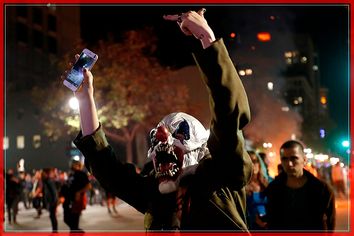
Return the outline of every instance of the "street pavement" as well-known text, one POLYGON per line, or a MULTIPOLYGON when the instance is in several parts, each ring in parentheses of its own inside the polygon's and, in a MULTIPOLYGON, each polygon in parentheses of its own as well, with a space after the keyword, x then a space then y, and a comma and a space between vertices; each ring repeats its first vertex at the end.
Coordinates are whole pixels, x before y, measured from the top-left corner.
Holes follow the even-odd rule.
MULTIPOLYGON (((83 229, 86 232, 115 232, 119 231, 126 232, 144 232, 143 214, 142 214, 124 202, 120 201, 116 208, 118 213, 109 214, 106 206, 102 206, 98 204, 92 206, 88 205, 86 209, 81 214, 79 227, 83 229)), ((39 219, 34 218, 37 214, 36 210, 32 208, 30 209, 25 209, 21 203, 20 206, 20 210, 17 217, 17 224, 13 225, 9 225, 7 219, 7 213, 5 216, 4 232, 51 232, 51 225, 49 217, 49 213, 45 210, 39 219)), ((67 232, 70 230, 63 221, 63 210, 61 205, 59 205, 57 215, 59 232, 67 232)))
MULTIPOLYGON (((122 201, 121 200, 117 206, 118 214, 109 214, 107 210, 106 206, 96 205, 92 206, 88 205, 86 210, 84 210, 80 219, 80 227, 86 232, 134 232, 145 232, 143 225, 144 224, 143 215, 127 204, 122 201)), ((5 217, 4 227, 3 231, 8 232, 51 232, 51 226, 48 212, 44 210, 42 215, 39 219, 35 219, 36 213, 35 209, 25 209, 20 203, 20 210, 17 218, 18 224, 13 225, 9 225, 7 219, 7 214, 5 217)), ((350 211, 350 205, 347 200, 342 200, 338 199, 336 202, 337 220, 336 229, 337 232, 348 232, 350 223, 349 221, 350 211)), ((63 221, 63 214, 62 207, 59 205, 57 215, 59 226, 59 232, 68 232, 69 230, 63 221)))

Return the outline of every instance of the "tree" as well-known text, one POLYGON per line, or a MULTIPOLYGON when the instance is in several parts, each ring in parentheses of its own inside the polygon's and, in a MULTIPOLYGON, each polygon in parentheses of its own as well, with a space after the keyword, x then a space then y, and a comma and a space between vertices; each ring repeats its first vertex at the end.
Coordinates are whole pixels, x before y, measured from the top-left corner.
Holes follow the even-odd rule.
MULTIPOLYGON (((126 145, 126 162, 133 162, 133 141, 138 130, 145 130, 152 127, 168 113, 178 111, 188 112, 188 88, 177 81, 173 81, 171 77, 174 72, 171 68, 161 66, 158 60, 154 56, 157 46, 157 40, 151 27, 140 30, 133 30, 125 32, 121 42, 107 41, 99 41, 97 45, 90 48, 99 55, 99 59, 92 70, 94 74, 95 94, 98 115, 108 137, 112 140, 126 145)), ((79 121, 77 112, 72 112, 67 104, 71 93, 61 85, 61 81, 55 81, 46 89, 35 87, 32 91, 32 96, 35 102, 40 106, 42 111, 41 122, 44 126, 46 134, 52 139, 79 131, 79 121), (51 99, 41 99, 47 97, 51 99)), ((60 61, 65 62, 72 61, 73 54, 68 54, 60 61)), ((64 63, 59 63, 59 67, 63 72, 65 67, 64 63)), ((76 53, 83 49, 83 45, 78 45, 76 53)))

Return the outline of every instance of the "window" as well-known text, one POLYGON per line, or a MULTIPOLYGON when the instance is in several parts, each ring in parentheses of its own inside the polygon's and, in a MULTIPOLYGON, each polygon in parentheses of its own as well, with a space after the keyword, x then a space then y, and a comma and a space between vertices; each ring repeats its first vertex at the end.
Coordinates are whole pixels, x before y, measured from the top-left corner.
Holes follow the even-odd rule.
POLYGON ((39 8, 33 8, 32 20, 34 24, 42 25, 43 21, 43 17, 42 10, 39 8))
POLYGON ((56 18, 54 15, 48 15, 48 31, 56 32, 57 27, 56 26, 57 23, 56 18))
POLYGON ((17 41, 19 42, 28 43, 28 29, 26 25, 22 23, 17 22, 16 25, 16 33, 17 41))
POLYGON ((33 138, 33 147, 37 149, 38 148, 41 146, 41 136, 39 135, 34 135, 33 138))
POLYGON ((42 48, 43 46, 43 34, 42 32, 37 30, 33 30, 33 43, 35 48, 42 48))
POLYGON ((17 148, 20 149, 24 149, 25 145, 25 139, 23 135, 19 136, 17 136, 17 148))
POLYGON ((3 149, 6 150, 9 148, 9 138, 8 137, 4 137, 3 142, 3 149))
POLYGON ((56 38, 52 37, 53 36, 48 36, 48 51, 51 53, 56 54, 57 52, 57 42, 56 38))

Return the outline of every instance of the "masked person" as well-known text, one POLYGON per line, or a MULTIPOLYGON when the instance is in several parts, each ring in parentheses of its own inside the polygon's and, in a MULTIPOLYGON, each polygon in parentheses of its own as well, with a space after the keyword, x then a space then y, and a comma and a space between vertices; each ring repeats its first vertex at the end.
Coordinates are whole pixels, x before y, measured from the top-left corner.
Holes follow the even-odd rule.
POLYGON ((151 231, 164 230, 218 230, 247 231, 246 220, 246 201, 245 186, 249 180, 252 172, 252 164, 245 148, 243 135, 241 131, 250 120, 250 114, 248 102, 245 91, 233 63, 230 58, 222 39, 216 39, 213 32, 204 17, 204 9, 197 12, 193 11, 182 14, 164 16, 164 20, 176 21, 184 34, 193 36, 200 40, 203 48, 194 54, 195 59, 199 67, 204 81, 210 94, 211 116, 210 135, 196 118, 181 112, 177 112, 167 115, 151 132, 152 145, 148 154, 152 170, 146 175, 137 174, 134 166, 128 163, 124 164, 117 159, 114 151, 107 141, 102 126, 99 122, 93 96, 93 77, 90 71, 83 70, 85 81, 80 90, 74 93, 79 101, 81 122, 81 131, 74 141, 85 157, 85 164, 90 172, 94 175, 103 187, 141 212, 145 214, 144 224, 146 229, 151 231))

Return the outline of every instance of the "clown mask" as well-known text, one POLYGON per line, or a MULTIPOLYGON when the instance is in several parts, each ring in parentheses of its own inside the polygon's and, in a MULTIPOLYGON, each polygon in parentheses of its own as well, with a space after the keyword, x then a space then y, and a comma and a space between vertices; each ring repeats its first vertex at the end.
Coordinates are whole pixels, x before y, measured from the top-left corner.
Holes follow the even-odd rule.
POLYGON ((193 173, 198 163, 204 156, 207 151, 206 143, 210 134, 197 119, 185 113, 178 112, 180 113, 173 113, 168 115, 159 123, 157 127, 151 130, 150 134, 151 146, 148 152, 148 157, 153 163, 155 175, 159 182, 159 191, 162 193, 169 193, 176 190, 182 177, 193 173))

